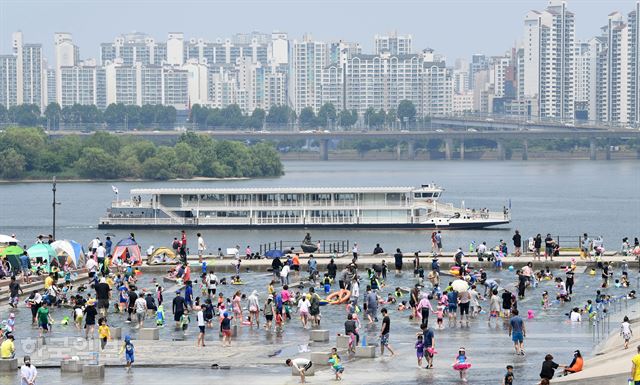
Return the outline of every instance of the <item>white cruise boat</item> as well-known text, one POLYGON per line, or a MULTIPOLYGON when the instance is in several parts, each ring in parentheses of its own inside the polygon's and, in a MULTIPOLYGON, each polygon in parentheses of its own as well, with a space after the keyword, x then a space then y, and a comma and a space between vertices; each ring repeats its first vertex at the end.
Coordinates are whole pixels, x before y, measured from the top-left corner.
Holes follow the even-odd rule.
POLYGON ((506 224, 512 220, 508 208, 498 212, 485 209, 474 209, 454 206, 440 201, 444 189, 434 184, 428 184, 418 187, 359 187, 351 188, 335 187, 225 188, 215 189, 203 188, 131 189, 131 200, 114 200, 105 217, 100 218, 99 228, 262 228, 293 228, 297 227, 344 228, 474 229, 506 224))

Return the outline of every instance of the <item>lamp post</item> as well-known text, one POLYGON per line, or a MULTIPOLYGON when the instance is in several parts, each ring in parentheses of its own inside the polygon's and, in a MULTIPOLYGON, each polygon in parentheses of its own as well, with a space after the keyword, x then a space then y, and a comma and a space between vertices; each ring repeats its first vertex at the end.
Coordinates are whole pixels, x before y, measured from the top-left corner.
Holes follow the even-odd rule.
POLYGON ((53 177, 52 186, 53 199, 52 202, 52 233, 54 241, 56 238, 56 206, 60 204, 60 202, 56 202, 56 192, 57 190, 56 185, 57 185, 56 181, 56 177, 55 176, 53 177))

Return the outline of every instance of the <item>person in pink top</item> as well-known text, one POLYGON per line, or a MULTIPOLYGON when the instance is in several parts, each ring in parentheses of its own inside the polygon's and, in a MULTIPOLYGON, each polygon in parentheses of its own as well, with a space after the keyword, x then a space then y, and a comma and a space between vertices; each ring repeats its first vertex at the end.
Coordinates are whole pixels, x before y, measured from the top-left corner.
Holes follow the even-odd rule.
POLYGON ((420 314, 422 320, 421 324, 426 326, 427 324, 428 326, 429 311, 434 312, 433 308, 430 302, 429 295, 425 293, 423 293, 421 299, 418 304, 417 306, 417 310, 418 314, 420 314))
POLYGON ((241 295, 240 291, 237 291, 234 295, 232 301, 232 307, 234 315, 235 324, 237 325, 239 321, 238 320, 243 321, 242 312, 241 299, 241 295))

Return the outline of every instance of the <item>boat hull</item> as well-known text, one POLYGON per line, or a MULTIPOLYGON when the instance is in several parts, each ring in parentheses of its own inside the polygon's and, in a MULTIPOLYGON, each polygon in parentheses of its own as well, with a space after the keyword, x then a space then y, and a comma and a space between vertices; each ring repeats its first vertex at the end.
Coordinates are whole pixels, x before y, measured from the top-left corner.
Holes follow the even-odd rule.
POLYGON ((275 224, 193 224, 147 224, 143 225, 135 224, 114 224, 102 223, 98 225, 98 229, 183 229, 187 228, 210 229, 296 229, 304 228, 315 229, 378 229, 382 230, 387 229, 424 230, 471 230, 504 225, 508 225, 510 221, 485 221, 487 222, 469 223, 453 223, 446 225, 438 226, 431 223, 383 224, 275 224))

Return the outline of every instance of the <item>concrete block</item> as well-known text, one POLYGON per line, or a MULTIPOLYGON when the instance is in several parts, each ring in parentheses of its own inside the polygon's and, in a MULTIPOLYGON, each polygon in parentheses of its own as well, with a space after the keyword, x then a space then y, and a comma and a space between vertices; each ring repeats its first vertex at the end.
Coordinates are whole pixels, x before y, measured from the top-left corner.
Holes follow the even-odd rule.
POLYGON ((105 368, 103 364, 97 364, 99 365, 91 364, 85 364, 82 368, 82 375, 84 379, 104 378, 105 372, 105 368))
POLYGON ((143 340, 159 340, 159 329, 157 328, 141 328, 138 335, 138 339, 143 340))
POLYGON ((118 340, 122 339, 122 328, 120 327, 110 327, 111 334, 111 338, 114 340, 118 340))
MULTIPOLYGON (((305 371, 305 376, 313 376, 315 375, 315 371, 317 367, 317 365, 316 363, 312 361, 312 365, 309 369, 305 371)), ((300 375, 298 370, 294 367, 292 365, 291 370, 292 376, 298 376, 300 375)))
POLYGON ((37 337, 36 338, 36 346, 37 348, 41 348, 45 346, 46 346, 46 338, 43 336, 39 336, 37 337))
POLYGON ((329 340, 329 331, 327 330, 311 330, 310 333, 310 340, 314 342, 328 342, 329 340))
POLYGON ((314 365, 316 365, 323 366, 327 364, 331 354, 330 352, 311 352, 310 357, 310 359, 314 365))
POLYGON ((17 370, 18 368, 18 363, 17 358, 14 358, 10 359, 0 359, 0 372, 12 372, 17 370))
POLYGON ((336 346, 337 350, 344 349, 348 350, 349 346, 350 338, 349 336, 339 335, 340 336, 336 336, 336 346))
POLYGON ((375 358, 376 356, 376 352, 377 350, 375 346, 356 346, 356 351, 355 356, 358 358, 375 358))
POLYGON ((61 361, 61 365, 60 368, 61 372, 83 372, 83 363, 79 360, 65 359, 61 361))
POLYGON ((237 337, 238 333, 238 325, 232 325, 231 327, 232 337, 237 337))

